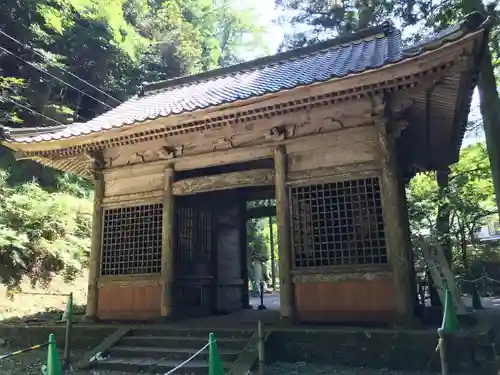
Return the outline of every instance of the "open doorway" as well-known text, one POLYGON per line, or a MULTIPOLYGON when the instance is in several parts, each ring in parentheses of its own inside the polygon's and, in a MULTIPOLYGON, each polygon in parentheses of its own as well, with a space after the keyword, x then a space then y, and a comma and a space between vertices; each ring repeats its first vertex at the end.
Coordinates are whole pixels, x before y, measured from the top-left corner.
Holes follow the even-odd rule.
MULTIPOLYGON (((257 234, 260 240, 260 255, 267 255, 268 262, 264 262, 266 287, 266 292, 274 291, 278 286, 278 282, 271 282, 278 279, 277 260, 277 237, 275 219, 273 168, 273 160, 266 159, 250 163, 241 163, 187 171, 178 173, 176 177, 186 182, 175 197, 174 250, 174 275, 175 281, 174 294, 178 313, 184 315, 205 316, 215 314, 226 314, 250 306, 250 285, 249 274, 254 272, 250 255, 258 253, 253 251, 255 242, 250 232, 250 246, 248 239, 248 220, 259 220, 259 230, 257 234), (272 254, 269 249, 271 241, 275 250, 272 254), (269 221, 274 230, 269 233, 269 221), (271 272, 271 264, 274 264, 274 272, 271 272)), ((279 300, 272 306, 279 308, 279 300)))
POLYGON ((251 308, 270 309, 277 310, 280 308, 279 291, 279 262, 276 217, 276 202, 274 197, 267 199, 248 200, 246 205, 247 221, 246 225, 247 235, 247 258, 249 294, 249 303, 251 308))

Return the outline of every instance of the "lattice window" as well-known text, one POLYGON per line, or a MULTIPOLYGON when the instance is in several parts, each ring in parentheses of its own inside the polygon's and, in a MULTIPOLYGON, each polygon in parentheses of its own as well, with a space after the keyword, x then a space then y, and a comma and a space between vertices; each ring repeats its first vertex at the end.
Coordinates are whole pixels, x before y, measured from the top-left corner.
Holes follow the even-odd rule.
POLYGON ((379 183, 378 178, 363 179, 290 188, 293 247, 295 267, 304 267, 373 264, 387 264, 387 254, 382 213, 382 208, 379 183))
POLYGON ((176 255, 176 260, 186 263, 197 261, 210 261, 212 256, 211 252, 212 246, 212 212, 203 210, 196 210, 191 207, 178 207, 177 216, 177 220, 178 245, 176 255))
POLYGON ((130 275, 160 273, 161 269, 162 239, 162 204, 148 204, 136 206, 108 209, 104 209, 104 215, 101 275, 130 275))

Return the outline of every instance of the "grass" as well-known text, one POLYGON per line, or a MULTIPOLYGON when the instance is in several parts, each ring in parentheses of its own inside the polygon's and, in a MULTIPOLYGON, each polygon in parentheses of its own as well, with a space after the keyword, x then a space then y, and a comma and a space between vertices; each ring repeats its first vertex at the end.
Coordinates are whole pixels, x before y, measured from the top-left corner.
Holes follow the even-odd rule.
POLYGON ((53 317, 54 312, 64 311, 68 299, 67 295, 72 291, 75 305, 83 305, 86 303, 87 283, 87 272, 85 271, 70 284, 65 283, 62 277, 55 277, 48 288, 31 288, 29 281, 22 282, 21 293, 16 293, 11 299, 7 294, 6 288, 0 284, 0 321, 25 320, 36 319, 40 319, 44 320, 53 317), (61 295, 40 295, 43 293, 56 294, 61 295))
MULTIPOLYGON (((12 298, 8 297, 6 288, 0 285, 0 321, 12 323, 24 323, 36 320, 50 321, 59 319, 66 306, 68 293, 73 292, 75 305, 84 305, 86 302, 87 280, 86 270, 81 276, 77 277, 73 283, 68 284, 60 277, 56 277, 47 288, 32 288, 28 281, 22 283, 22 293, 17 293, 12 298), (43 293, 56 294, 61 295, 42 295, 43 293)), ((40 375, 42 365, 46 364, 46 347, 39 350, 25 353, 9 358, 0 361, 0 375, 40 375)), ((106 372, 91 370, 79 371, 71 369, 67 373, 78 375, 118 375, 118 373, 106 372)), ((0 347, 0 355, 19 349, 19 347, 6 345, 0 347)), ((82 356, 83 352, 76 351, 71 355, 74 359, 82 356)))

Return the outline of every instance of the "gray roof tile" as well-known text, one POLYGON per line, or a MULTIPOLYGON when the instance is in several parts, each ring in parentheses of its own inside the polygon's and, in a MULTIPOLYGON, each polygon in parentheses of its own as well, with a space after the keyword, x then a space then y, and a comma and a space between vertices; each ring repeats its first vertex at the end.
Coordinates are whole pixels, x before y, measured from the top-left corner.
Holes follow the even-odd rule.
MULTIPOLYGON (((157 83, 147 84, 140 93, 117 107, 85 123, 74 123, 61 130, 61 127, 47 128, 47 132, 42 134, 38 128, 36 132, 30 134, 27 130, 10 129, 12 141, 26 143, 62 139, 134 124, 162 117, 166 117, 251 98, 328 80, 379 68, 385 65, 397 62, 425 51, 428 44, 436 48, 437 37, 422 42, 405 50, 402 45, 401 32, 393 27, 391 23, 387 22, 380 26, 372 28, 350 36, 338 38, 312 46, 201 74, 157 83)), ((460 29, 455 26, 437 36, 445 42, 449 40, 450 35, 456 35, 460 29)), ((455 38, 462 36, 463 32, 455 38)))

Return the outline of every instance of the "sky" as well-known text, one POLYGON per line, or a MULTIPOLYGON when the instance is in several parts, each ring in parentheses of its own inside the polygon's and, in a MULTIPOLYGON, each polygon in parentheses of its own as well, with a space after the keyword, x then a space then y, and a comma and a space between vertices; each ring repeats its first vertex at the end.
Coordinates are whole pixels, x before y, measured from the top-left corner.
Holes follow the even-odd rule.
MULTIPOLYGON (((267 45, 268 49, 272 53, 277 50, 284 37, 286 30, 275 22, 279 16, 279 12, 275 10, 274 0, 260 0, 259 3, 260 17, 261 17, 260 21, 268 31, 267 45)), ((482 130, 481 131, 469 132, 466 133, 462 146, 465 147, 476 142, 484 141, 484 134, 482 130)), ((480 119, 481 117, 479 109, 479 96, 476 88, 473 96, 471 106, 471 111, 469 116, 469 120, 480 119)), ((416 31, 414 27, 406 27, 403 31, 403 36, 411 34, 416 31)))

